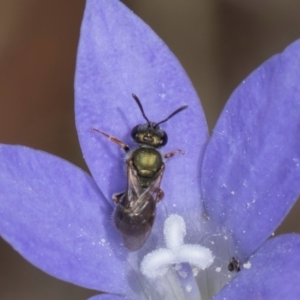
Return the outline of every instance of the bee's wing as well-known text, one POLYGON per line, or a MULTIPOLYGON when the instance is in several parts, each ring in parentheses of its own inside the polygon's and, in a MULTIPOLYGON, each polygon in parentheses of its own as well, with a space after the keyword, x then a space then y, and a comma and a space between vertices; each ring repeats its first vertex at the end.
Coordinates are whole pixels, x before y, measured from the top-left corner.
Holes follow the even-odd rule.
POLYGON ((141 187, 136 174, 136 170, 130 165, 128 165, 127 170, 127 189, 126 194, 127 192, 127 197, 128 201, 136 201, 143 192, 143 188, 141 187))
POLYGON ((164 164, 163 164, 156 177, 146 189, 141 188, 137 176, 135 175, 135 171, 133 167, 128 166, 128 177, 127 202, 129 210, 131 215, 130 220, 126 221, 127 230, 121 230, 123 237, 124 242, 126 247, 131 251, 135 251, 142 247, 148 238, 150 234, 153 223, 155 218, 156 212, 156 204, 158 196, 160 192, 160 186, 163 175, 164 169, 164 164))
POLYGON ((133 203, 132 204, 132 208, 133 212, 137 214, 142 212, 145 206, 150 199, 155 200, 155 202, 158 202, 161 191, 160 187, 163 176, 165 166, 163 163, 156 177, 146 189, 141 188, 137 176, 135 175, 135 171, 133 167, 128 166, 128 196, 130 199, 129 195, 132 196, 133 203))

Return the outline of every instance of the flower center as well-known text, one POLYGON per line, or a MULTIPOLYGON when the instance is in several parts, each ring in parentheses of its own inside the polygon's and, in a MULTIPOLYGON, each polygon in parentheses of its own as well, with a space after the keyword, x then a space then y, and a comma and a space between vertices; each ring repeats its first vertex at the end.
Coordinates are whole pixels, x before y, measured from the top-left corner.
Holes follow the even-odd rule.
POLYGON ((214 257, 210 249, 197 244, 184 244, 184 238, 186 234, 186 226, 183 218, 177 214, 173 214, 167 218, 164 224, 164 233, 166 248, 159 248, 147 254, 143 259, 140 266, 141 273, 150 280, 153 280, 165 276, 171 268, 176 271, 182 287, 183 294, 189 294, 188 299, 194 299, 191 295, 196 295, 195 299, 201 299, 200 292, 198 291, 198 287, 193 277, 197 274, 199 270, 203 270, 209 267, 214 262, 214 257), (195 289, 197 289, 198 293, 195 293, 195 289))

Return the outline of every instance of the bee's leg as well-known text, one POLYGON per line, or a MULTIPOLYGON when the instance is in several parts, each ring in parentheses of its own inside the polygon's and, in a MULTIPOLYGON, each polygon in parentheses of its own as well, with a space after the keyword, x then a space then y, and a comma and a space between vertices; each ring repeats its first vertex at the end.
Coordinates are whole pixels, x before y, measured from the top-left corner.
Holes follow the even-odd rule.
POLYGON ((183 150, 178 149, 174 150, 171 152, 165 154, 164 157, 166 159, 167 159, 174 156, 176 154, 180 152, 181 154, 185 154, 185 151, 183 150))
POLYGON ((161 201, 163 199, 164 195, 164 191, 161 189, 159 189, 157 193, 156 200, 157 203, 161 201))
POLYGON ((90 129, 96 131, 100 133, 106 137, 111 141, 115 143, 124 149, 125 152, 128 152, 130 150, 129 146, 125 144, 125 143, 118 139, 99 130, 95 128, 92 128, 90 129))
POLYGON ((115 204, 117 204, 121 201, 120 200, 124 194, 124 192, 120 193, 117 193, 113 194, 112 198, 115 204))

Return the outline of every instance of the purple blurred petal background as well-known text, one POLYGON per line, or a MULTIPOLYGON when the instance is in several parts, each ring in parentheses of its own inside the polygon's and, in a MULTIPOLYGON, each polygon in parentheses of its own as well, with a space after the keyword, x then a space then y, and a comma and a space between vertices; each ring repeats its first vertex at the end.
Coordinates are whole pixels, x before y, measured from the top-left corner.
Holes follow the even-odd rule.
MULTIPOLYGON (((74 122, 73 103, 73 83, 76 52, 81 20, 85 3, 83 0, 69 1, 62 1, 29 0, 23 3, 17 0, 0 0, 0 143, 22 144, 49 152, 67 159, 81 167, 85 167, 77 140, 74 122)), ((298 16, 300 4, 292 0, 266 1, 260 6, 258 0, 250 1, 224 0, 217 3, 210 1, 191 1, 183 3, 170 0, 141 2, 137 0, 123 1, 138 15, 154 29, 176 55, 189 75, 201 99, 211 130, 214 125, 226 100, 237 85, 260 64, 272 55, 281 51, 290 43, 299 37, 300 29, 300 20, 298 16)), ((76 300, 88 298, 96 293, 60 281, 49 276, 33 267, 1 240, 0 247, 1 259, 0 282, 0 299, 10 300, 19 299, 69 299, 76 300)), ((296 219, 300 209, 300 203, 294 207, 277 232, 300 232, 300 222, 296 219)))

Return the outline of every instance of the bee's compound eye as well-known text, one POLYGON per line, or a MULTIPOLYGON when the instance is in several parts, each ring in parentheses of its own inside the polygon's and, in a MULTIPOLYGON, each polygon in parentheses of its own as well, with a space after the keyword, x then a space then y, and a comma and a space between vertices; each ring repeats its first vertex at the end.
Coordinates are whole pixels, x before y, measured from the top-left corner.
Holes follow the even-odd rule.
POLYGON ((138 131, 139 133, 139 125, 137 125, 132 129, 131 134, 131 135, 134 141, 135 140, 136 142, 138 131))
POLYGON ((160 142, 160 146, 163 146, 167 144, 168 138, 167 134, 164 132, 164 135, 161 137, 160 142))

